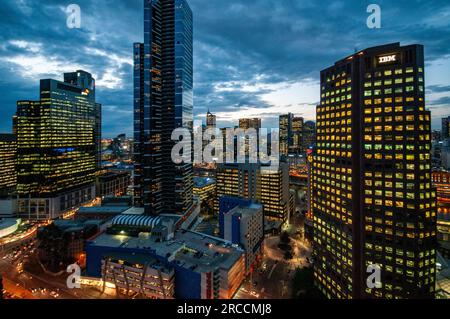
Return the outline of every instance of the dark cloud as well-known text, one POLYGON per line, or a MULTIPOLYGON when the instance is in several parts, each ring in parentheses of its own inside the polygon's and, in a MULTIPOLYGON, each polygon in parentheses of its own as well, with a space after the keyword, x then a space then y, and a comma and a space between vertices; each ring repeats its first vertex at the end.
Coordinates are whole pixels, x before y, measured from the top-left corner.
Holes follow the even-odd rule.
POLYGON ((436 105, 445 106, 447 108, 447 112, 450 113, 450 96, 444 96, 446 97, 442 97, 428 103, 430 105, 436 105))
MULTIPOLYGON (((320 70, 330 65, 335 61, 360 49, 389 42, 420 43, 425 45, 427 62, 450 55, 450 38, 448 17, 450 12, 450 3, 446 0, 377 0, 382 10, 382 29, 372 31, 366 27, 366 7, 374 1, 347 0, 323 1, 313 0, 252 0, 188 0, 194 13, 195 103, 195 114, 204 114, 208 108, 214 112, 227 112, 250 108, 259 108, 263 111, 272 106, 262 98, 273 89, 273 85, 294 83, 305 80, 317 81, 320 70)), ((132 67, 128 63, 132 57, 132 43, 143 40, 143 0, 76 0, 82 10, 82 30, 67 29, 64 9, 69 2, 62 0, 3 0, 0 9, 0 82, 1 104, 0 131, 9 130, 11 117, 17 100, 38 98, 38 77, 62 78, 56 71, 68 67, 82 67, 96 75, 98 82, 98 101, 104 104, 104 136, 112 136, 122 132, 132 133, 132 67), (39 62, 51 62, 53 67, 45 71, 39 70, 39 62), (26 62, 31 64, 26 72, 18 66, 26 62), (10 41, 24 41, 21 46, 15 45, 10 41), (35 57, 25 62, 19 57, 35 57), (33 71, 44 73, 32 76, 33 71)), ((427 87, 433 93, 447 93, 449 82, 427 87)), ((439 105, 446 103, 445 97, 439 100, 439 105)), ((298 114, 304 113, 299 105, 298 114)), ((431 103, 438 105, 438 100, 431 103)))
POLYGON ((450 92, 450 85, 430 85, 432 86, 427 86, 427 89, 428 93, 432 94, 433 93, 441 93, 450 92))

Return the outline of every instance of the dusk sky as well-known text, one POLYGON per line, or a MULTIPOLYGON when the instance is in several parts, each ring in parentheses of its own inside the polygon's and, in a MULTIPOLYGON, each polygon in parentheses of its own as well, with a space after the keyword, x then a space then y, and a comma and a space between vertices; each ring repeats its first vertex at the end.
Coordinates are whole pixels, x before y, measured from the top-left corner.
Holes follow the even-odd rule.
MULTIPOLYGON (((440 118, 450 115, 450 2, 446 0, 348 0, 336 1, 314 0, 188 0, 194 14, 194 113, 198 119, 203 118, 208 108, 218 116, 218 124, 222 126, 235 125, 240 117, 262 117, 264 127, 278 127, 278 114, 290 112, 315 120, 315 106, 319 101, 319 72, 336 61, 364 48, 399 41, 402 45, 416 43, 425 45, 426 62, 427 106, 432 112, 434 130, 440 128, 440 118), (380 5, 382 12, 382 29, 368 29, 366 7, 372 3, 380 5)), ((103 104, 103 137, 113 137, 121 132, 131 135, 133 121, 132 54, 133 42, 143 42, 143 0, 1 0, 0 12, 0 133, 11 132, 11 118, 15 111, 17 100, 38 99, 40 78, 62 79, 62 73, 82 69, 94 74, 97 81, 97 101, 103 104), (82 11, 81 29, 69 29, 66 25, 66 7, 72 3, 78 4, 82 11)))

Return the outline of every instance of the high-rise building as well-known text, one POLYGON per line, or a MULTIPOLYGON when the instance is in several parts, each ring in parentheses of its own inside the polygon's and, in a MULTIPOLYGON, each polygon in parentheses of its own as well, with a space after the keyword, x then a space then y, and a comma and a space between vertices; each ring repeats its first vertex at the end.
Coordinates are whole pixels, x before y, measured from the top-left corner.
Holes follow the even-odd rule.
POLYGON ((216 128, 216 115, 214 115, 208 110, 206 118, 206 128, 209 129, 213 128, 212 129, 216 128))
POLYGON ((245 130, 252 128, 258 131, 256 132, 258 132, 261 127, 261 123, 262 123, 260 118, 242 118, 244 119, 239 119, 239 128, 245 130))
POLYGON ((301 117, 294 117, 292 123, 292 144, 289 149, 289 153, 292 154, 299 154, 303 152, 303 133, 304 119, 301 117))
POLYGON ((306 152, 315 144, 316 140, 316 126, 315 122, 311 121, 308 121, 304 123, 303 128, 303 132, 302 139, 303 137, 302 145, 303 151, 306 152))
POLYGON ((431 125, 430 112, 425 109, 424 59, 423 45, 402 46, 396 43, 363 50, 337 62, 321 72, 321 102, 317 109, 317 143, 313 161, 312 202, 312 214, 314 219, 315 281, 318 288, 329 298, 433 298, 435 286, 436 244, 436 195, 431 182, 431 125), (369 266, 378 267, 382 281, 367 285, 369 266))
POLYGON ((15 188, 16 184, 16 157, 17 145, 16 138, 14 134, 0 134, 0 196, 7 196, 9 192, 15 188))
POLYGON ((443 118, 442 119, 442 124, 441 139, 444 140, 450 139, 450 115, 449 117, 443 118))
MULTIPOLYGON (((259 141, 260 135, 259 137, 260 130, 262 127, 262 122, 260 118, 242 118, 244 119, 239 119, 239 129, 244 130, 254 129, 256 134, 256 142, 254 138, 247 136, 245 138, 245 147, 241 149, 236 149, 236 154, 240 151, 240 156, 248 157, 252 155, 251 153, 250 155, 251 149, 252 151, 251 145, 256 145, 256 150, 258 154, 259 152, 259 141)), ((236 140, 236 143, 240 142, 236 140)))
POLYGON ((289 113, 284 115, 280 115, 279 120, 279 148, 280 156, 287 156, 289 153, 289 147, 292 143, 292 137, 291 133, 292 129, 293 113, 289 113))
POLYGON ((287 163, 282 162, 275 168, 260 164, 222 164, 218 166, 216 174, 216 192, 215 211, 219 213, 219 205, 220 197, 227 196, 241 197, 247 199, 253 199, 263 204, 265 217, 270 220, 286 221, 289 217, 289 168, 287 163))
POLYGON ((147 214, 157 215, 163 213, 181 214, 190 210, 193 204, 192 196, 193 178, 192 164, 185 163, 177 165, 172 161, 171 154, 174 143, 171 138, 173 130, 177 128, 187 128, 192 131, 193 125, 193 30, 192 12, 186 0, 144 0, 144 43, 134 43, 134 108, 135 112, 134 129, 135 195, 135 204, 144 206, 147 214))
POLYGON ((284 156, 293 155, 298 155, 304 152, 303 139, 304 123, 304 119, 301 117, 296 117, 291 113, 279 116, 279 131, 280 155, 284 156))
POLYGON ((17 178, 18 210, 19 216, 29 219, 54 219, 78 206, 95 198, 95 187, 94 182, 98 159, 98 122, 99 104, 95 102, 95 81, 89 73, 80 70, 76 72, 64 75, 64 82, 50 79, 40 80, 40 101, 17 101, 17 178))
MULTIPOLYGON (((102 147, 101 143, 102 137, 102 105, 96 102, 95 109, 95 134, 96 156, 96 162, 97 170, 100 170, 102 167, 102 147)), ((64 74, 64 82, 76 86, 80 88, 88 88, 95 87, 95 81, 92 77, 92 75, 84 71, 78 71, 64 74)), ((91 97, 95 102, 95 90, 90 90, 91 97)))

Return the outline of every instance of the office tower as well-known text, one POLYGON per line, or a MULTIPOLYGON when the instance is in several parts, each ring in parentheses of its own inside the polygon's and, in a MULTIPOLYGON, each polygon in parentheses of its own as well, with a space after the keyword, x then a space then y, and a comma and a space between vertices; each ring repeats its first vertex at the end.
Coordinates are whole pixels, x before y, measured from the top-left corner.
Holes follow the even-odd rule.
POLYGON ((134 43, 134 103, 135 117, 134 124, 135 204, 144 206, 147 214, 175 213, 180 215, 192 209, 192 194, 193 180, 192 164, 185 163, 177 165, 172 161, 171 152, 175 144, 170 137, 175 128, 187 128, 193 132, 193 25, 191 9, 185 0, 144 0, 144 43, 134 43))
POLYGON ((450 258, 450 172, 446 171, 436 170, 432 172, 432 181, 437 193, 437 238, 439 245, 439 250, 444 257, 448 259, 450 258))
MULTIPOLYGON (((95 125, 95 137, 96 153, 97 155, 96 162, 97 160, 96 167, 99 171, 102 167, 102 148, 101 144, 102 136, 102 105, 96 102, 95 107, 96 118, 95 125)), ((95 87, 95 81, 89 73, 82 71, 75 71, 77 72, 65 73, 64 76, 64 82, 82 88, 89 88, 93 86, 95 87)), ((95 101, 95 89, 89 94, 92 94, 91 98, 95 101)))
POLYGON ((216 115, 214 115, 208 110, 206 118, 206 128, 208 129, 212 128, 212 129, 216 128, 216 115))
POLYGON ((282 162, 275 168, 261 164, 222 164, 218 166, 216 174, 216 192, 215 211, 219 213, 219 205, 220 197, 225 196, 230 196, 239 197, 256 200, 264 205, 264 215, 269 220, 286 221, 289 216, 289 168, 287 163, 282 162))
POLYGON ((315 143, 315 136, 316 126, 315 122, 311 121, 306 121, 303 126, 302 145, 303 152, 307 152, 315 143))
POLYGON ((313 164, 312 212, 314 217, 315 283, 328 298, 433 298, 435 286, 436 240, 436 206, 435 192, 431 184, 430 136, 431 132, 430 112, 425 109, 424 58, 422 45, 401 46, 395 43, 364 50, 337 62, 321 72, 321 102, 317 109, 317 141, 313 164), (367 283, 368 275, 367 270, 369 265, 379 265, 381 280, 380 286, 375 288, 367 283))
POLYGON ((301 117, 296 117, 291 113, 279 116, 279 129, 280 155, 286 156, 291 154, 294 155, 298 155, 303 152, 303 141, 304 119, 301 117))
POLYGON ((16 138, 14 134, 0 134, 0 196, 7 196, 16 186, 16 155, 17 145, 16 138))
MULTIPOLYGON (((236 156, 241 156, 247 158, 255 154, 250 154, 251 148, 250 144, 256 146, 256 153, 259 154, 259 134, 262 127, 262 122, 260 118, 244 118, 239 120, 239 129, 244 130, 254 129, 256 134, 256 141, 252 138, 248 136, 245 137, 245 147, 241 149, 237 148, 236 144, 236 156)), ((239 143, 237 138, 235 143, 239 143)))
POLYGON ((443 118, 442 119, 442 129, 441 136, 442 140, 445 140, 450 139, 450 115, 449 117, 443 118))
POLYGON ((289 113, 284 115, 280 115, 279 120, 279 138, 280 156, 287 156, 289 153, 289 147, 292 143, 292 123, 294 115, 291 113, 289 113))
POLYGON ((17 178, 18 210, 19 216, 29 219, 54 219, 95 198, 95 188, 94 181, 98 158, 97 131, 97 117, 99 105, 95 101, 95 81, 89 73, 80 70, 76 72, 63 75, 65 82, 49 79, 40 80, 40 101, 17 101, 17 178))
POLYGON ((300 117, 294 117, 292 124, 292 144, 290 148, 290 154, 295 154, 297 155, 303 152, 303 131, 304 119, 300 117))
POLYGON ((258 131, 259 132, 260 127, 261 129, 261 119, 259 118, 246 118, 242 119, 239 119, 239 128, 242 129, 246 130, 252 128, 258 131))

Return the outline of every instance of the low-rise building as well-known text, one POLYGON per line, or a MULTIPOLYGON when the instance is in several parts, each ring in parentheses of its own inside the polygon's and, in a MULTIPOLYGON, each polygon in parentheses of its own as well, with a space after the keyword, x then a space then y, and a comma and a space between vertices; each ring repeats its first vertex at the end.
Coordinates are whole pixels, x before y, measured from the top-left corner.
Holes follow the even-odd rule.
POLYGON ((116 290, 117 294, 122 294, 126 296, 137 293, 150 299, 173 299, 175 294, 175 272, 173 268, 165 266, 164 264, 156 259, 145 254, 110 253, 104 256, 102 260, 102 273, 103 291, 107 282, 113 284, 116 290))
POLYGON ((37 233, 38 245, 38 254, 40 261, 48 271, 58 272, 67 268, 67 265, 77 262, 79 265, 83 266, 85 262, 85 255, 84 253, 85 241, 99 232, 102 222, 98 221, 87 221, 57 220, 47 226, 39 228, 37 233))
POLYGON ((224 239, 240 246, 245 250, 246 258, 246 274, 251 273, 257 266, 262 257, 263 252, 264 230, 264 224, 263 205, 252 202, 247 205, 239 205, 227 211, 222 211, 221 214, 223 215, 220 219, 220 234, 224 239))
MULTIPOLYGON (((186 230, 175 230, 175 219, 168 216, 120 215, 113 219, 113 225, 109 231, 89 240, 86 247, 87 259, 87 277, 102 278, 102 262, 105 263, 105 256, 120 253, 122 262, 133 263, 134 255, 144 255, 159 261, 165 269, 174 269, 174 297, 178 299, 227 299, 232 298, 243 281, 245 272, 245 257, 242 249, 222 239, 186 230)), ((170 286, 170 271, 165 278, 169 281, 159 287, 158 291, 163 287, 170 286)), ((151 297, 158 297, 158 292, 154 293, 151 297)), ((165 297, 171 297, 167 292, 165 297)), ((144 292, 143 296, 147 296, 144 292)))
POLYGON ((75 216, 75 220, 102 220, 106 221, 111 219, 118 215, 122 214, 130 208, 129 206, 95 206, 91 207, 82 207, 76 212, 75 216))
POLYGON ((106 196, 121 196, 126 195, 128 186, 130 185, 131 181, 130 172, 110 171, 105 171, 100 173, 96 177, 96 196, 102 198, 106 196))

